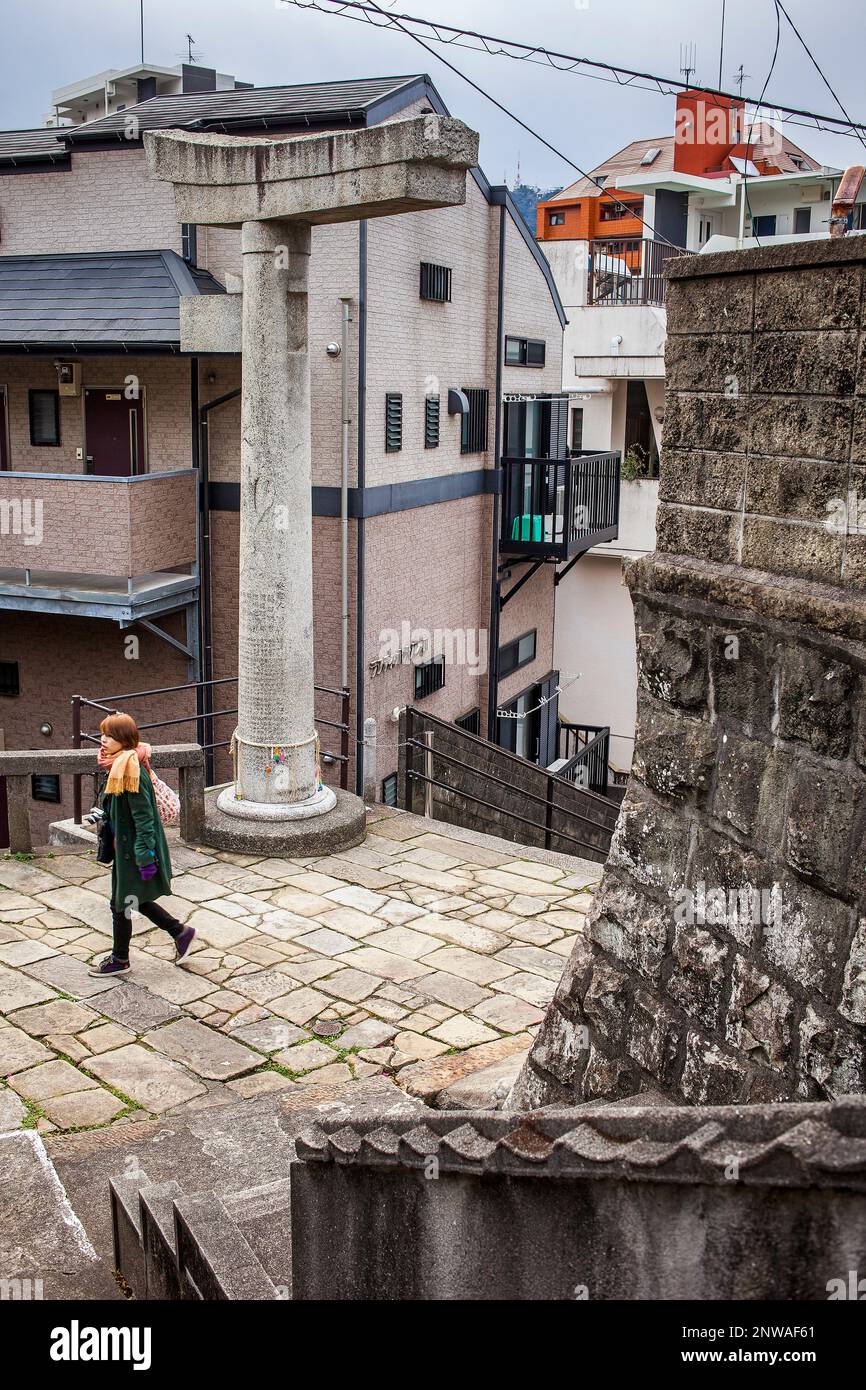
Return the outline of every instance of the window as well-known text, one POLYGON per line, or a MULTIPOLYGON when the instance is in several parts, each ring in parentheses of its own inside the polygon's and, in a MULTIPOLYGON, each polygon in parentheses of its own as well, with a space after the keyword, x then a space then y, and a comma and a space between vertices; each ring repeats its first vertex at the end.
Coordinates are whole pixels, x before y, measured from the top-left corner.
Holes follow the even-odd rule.
POLYGON ((560 226, 565 224, 565 216, 564 212, 554 212, 552 211, 548 213, 548 226, 560 226))
POLYGON ((661 153, 661 147, 650 147, 645 152, 641 159, 640 164, 646 166, 652 165, 661 153))
POLYGON ((419 700, 427 697, 445 686, 445 657, 441 655, 415 667, 415 698, 419 700))
POLYGON ((604 187, 607 181, 608 175, 605 173, 592 175, 594 183, 599 187, 604 187))
POLYGON ((753 217, 752 222, 752 235, 757 238, 766 237, 771 237, 776 235, 776 215, 758 215, 753 217))
POLYGON ((31 776, 31 796, 33 800, 42 802, 57 803, 61 802, 60 777, 56 775, 39 774, 31 776))
POLYGON ((505 343, 505 365, 545 366, 546 344, 544 340, 538 340, 506 336, 505 343))
POLYGON ((57 390, 29 390, 30 443, 34 446, 60 446, 59 395, 57 390))
POLYGON ((451 282, 452 272, 449 267, 421 261, 420 268, 420 298, 427 301, 444 302, 451 302, 451 282))
POLYGON ((438 447, 440 442, 440 396, 425 396, 425 415, 424 446, 428 449, 438 447))
POLYGON ((583 407, 573 407, 571 410, 571 450, 577 454, 583 449, 583 433, 584 411, 583 407))
POLYGON ((397 774, 394 773, 383 779, 382 786, 382 801, 386 806, 397 807, 397 774))
POLYGON ((197 228, 196 224, 181 223, 182 257, 184 261, 193 266, 197 266, 197 228))
POLYGON ((487 451, 487 441, 488 390, 483 389, 464 388, 463 389, 469 403, 469 413, 462 416, 461 454, 487 451))
POLYGON ((480 737, 480 707, 476 708, 461 716, 454 721, 455 725, 463 730, 480 737))
POLYGON ((502 679, 534 660, 536 655, 536 643, 537 631, 533 630, 502 646, 499 651, 499 665, 498 676, 502 679))
POLYGON ((385 446, 387 453, 402 450, 402 427, 403 399, 401 393, 387 393, 386 398, 385 446))
POLYGON ((600 221, 622 220, 628 217, 639 215, 637 207, 630 204, 624 204, 620 201, 613 203, 605 203, 600 205, 600 221))
POLYGON ((17 697, 20 693, 19 668, 18 663, 14 661, 0 661, 0 697, 17 697))
POLYGON ((793 230, 795 234, 800 234, 809 233, 811 229, 811 209, 807 207, 794 209, 794 217, 793 230))

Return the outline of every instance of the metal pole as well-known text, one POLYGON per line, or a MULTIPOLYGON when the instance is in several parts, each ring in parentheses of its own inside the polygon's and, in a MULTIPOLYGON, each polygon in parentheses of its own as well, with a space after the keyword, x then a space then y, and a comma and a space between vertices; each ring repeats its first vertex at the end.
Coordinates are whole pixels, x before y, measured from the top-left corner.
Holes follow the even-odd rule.
MULTIPOLYGON (((72 700, 72 747, 81 748, 81 696, 74 696, 72 700)), ((79 826, 82 822, 82 779, 80 774, 76 774, 73 778, 74 804, 74 823, 79 826)))
POLYGON ((348 367, 349 333, 351 298, 342 296, 341 356, 342 374, 341 390, 342 394, 341 405, 342 434, 341 447, 341 664, 340 684, 345 690, 348 686, 349 598, 348 565, 348 494, 350 417, 348 367))
POLYGON ((426 779, 424 786, 424 817, 433 819, 433 740, 434 736, 432 730, 424 731, 422 736, 425 747, 424 756, 424 775, 426 779))

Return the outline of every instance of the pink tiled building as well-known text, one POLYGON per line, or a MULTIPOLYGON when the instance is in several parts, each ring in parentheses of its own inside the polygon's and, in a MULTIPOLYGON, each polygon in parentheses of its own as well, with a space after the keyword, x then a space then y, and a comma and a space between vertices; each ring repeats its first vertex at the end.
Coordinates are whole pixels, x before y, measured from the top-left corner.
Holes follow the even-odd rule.
MULTIPOLYGON (((125 702, 158 740, 225 744, 234 725, 239 501, 240 359, 236 343, 215 340, 201 353, 181 352, 180 298, 239 291, 240 249, 236 233, 178 224, 171 188, 149 178, 140 139, 146 129, 174 127, 282 137, 445 110, 428 77, 162 95, 81 125, 0 135, 0 747, 69 746, 72 696, 115 699, 129 692, 156 691, 125 702)), ((565 446, 567 402, 560 394, 563 312, 548 264, 506 192, 471 170, 464 207, 314 229, 310 297, 313 428, 315 655, 318 718, 340 721, 340 699, 326 691, 348 688, 349 739, 321 725, 328 777, 389 798, 398 762, 396 709, 415 702, 547 766, 558 756, 555 718, 537 722, 531 711, 555 690, 553 624, 556 574, 590 545, 615 535, 618 475, 609 458, 571 459, 565 446), (341 477, 344 415, 348 415, 348 636, 342 617, 341 477), (339 353, 345 301, 350 315, 347 352, 339 353), (524 720, 502 719, 496 711, 529 710, 524 720), (362 755, 376 720, 376 754, 362 755), (394 661, 408 641, 415 659, 394 661)), ((71 788, 34 780, 34 829, 72 813, 71 788)), ((215 748, 211 773, 216 782, 231 776, 225 748, 215 748)), ((84 729, 94 730, 100 711, 85 709, 84 729)), ((4 839, 5 797, 0 789, 0 845, 4 839)))

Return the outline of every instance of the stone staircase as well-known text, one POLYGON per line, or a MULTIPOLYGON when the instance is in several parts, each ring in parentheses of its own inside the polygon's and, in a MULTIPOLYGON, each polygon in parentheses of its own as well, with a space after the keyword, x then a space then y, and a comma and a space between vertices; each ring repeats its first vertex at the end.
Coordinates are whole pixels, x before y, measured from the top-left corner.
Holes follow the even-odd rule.
POLYGON ((142 1170, 137 1176, 110 1179, 115 1264, 137 1300, 263 1300, 291 1298, 291 1237, 289 1179, 281 1179, 221 1196, 212 1190, 185 1195, 176 1180, 154 1184, 142 1170))

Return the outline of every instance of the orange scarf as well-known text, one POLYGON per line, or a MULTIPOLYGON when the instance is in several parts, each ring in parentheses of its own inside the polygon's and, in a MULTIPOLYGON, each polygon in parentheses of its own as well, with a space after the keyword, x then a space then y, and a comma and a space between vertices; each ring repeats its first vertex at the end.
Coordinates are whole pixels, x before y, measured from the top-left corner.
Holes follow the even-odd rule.
POLYGON ((100 747, 97 760, 100 767, 110 769, 106 789, 107 794, 118 795, 124 792, 139 792, 141 764, 148 765, 151 751, 150 745, 141 742, 136 749, 123 749, 115 755, 109 755, 100 747))

